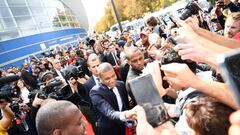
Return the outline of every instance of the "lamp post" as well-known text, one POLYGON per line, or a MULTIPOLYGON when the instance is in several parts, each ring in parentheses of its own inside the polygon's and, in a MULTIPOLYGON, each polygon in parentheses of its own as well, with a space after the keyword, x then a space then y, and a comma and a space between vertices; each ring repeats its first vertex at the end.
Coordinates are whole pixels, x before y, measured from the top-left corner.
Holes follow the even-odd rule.
POLYGON ((119 25, 119 28, 122 34, 123 30, 122 27, 119 16, 115 5, 114 0, 111 0, 112 5, 114 10, 115 16, 116 14, 117 21, 119 25))

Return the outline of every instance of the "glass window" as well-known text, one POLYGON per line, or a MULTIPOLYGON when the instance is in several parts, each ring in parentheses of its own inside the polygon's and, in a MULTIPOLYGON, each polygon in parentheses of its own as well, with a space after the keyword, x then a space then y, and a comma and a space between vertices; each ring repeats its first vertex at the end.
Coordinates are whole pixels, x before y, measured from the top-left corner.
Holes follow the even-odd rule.
POLYGON ((6 7, 6 5, 5 0, 0 0, 0 7, 6 7))
POLYGON ((80 23, 78 22, 73 23, 75 24, 75 27, 80 27, 80 23))
POLYGON ((72 14, 71 10, 66 7, 65 6, 65 11, 66 15, 72 15, 72 14))
POLYGON ((2 21, 0 19, 0 31, 3 31, 4 29, 4 25, 2 21))
POLYGON ((41 7, 30 7, 30 9, 33 15, 45 15, 45 12, 43 8, 41 7))
POLYGON ((10 6, 26 6, 25 0, 7 0, 7 2, 9 5, 10 6))
POLYGON ((9 8, 7 8, 1 7, 0 10, 0 17, 10 17, 11 15, 9 11, 9 8))
POLYGON ((65 15, 58 15, 59 18, 61 22, 63 22, 67 21, 67 19, 65 15))
POLYGON ((75 21, 73 17, 71 16, 67 16, 68 21, 70 22, 71 21, 75 21))
POLYGON ((71 27, 75 27, 75 22, 69 22, 71 27))
POLYGON ((0 18, 0 22, 4 28, 4 29, 13 28, 11 27, 16 27, 15 22, 14 24, 13 18, 0 18))
POLYGON ((41 0, 26 0, 28 1, 28 5, 31 7, 42 7, 41 4, 41 0))
POLYGON ((35 22, 38 24, 49 24, 50 26, 51 23, 48 18, 47 16, 34 16, 35 22))
POLYGON ((67 22, 62 22, 62 26, 65 27, 69 27, 69 23, 67 22))
POLYGON ((23 17, 15 17, 15 19, 18 25, 18 27, 24 27, 32 25, 34 25, 34 23, 31 16, 27 16, 23 17))
POLYGON ((59 18, 58 20, 58 16, 55 16, 51 22, 53 23, 51 24, 58 23, 56 24, 60 23, 59 18))
POLYGON ((60 22, 54 22, 53 25, 54 28, 61 28, 62 26, 60 22))
POLYGON ((38 32, 35 26, 29 26, 27 27, 21 27, 20 30, 23 36, 33 35, 34 34, 38 33, 38 32))
POLYGON ((40 33, 41 32, 45 32, 52 31, 53 30, 51 26, 52 25, 46 24, 41 24, 41 26, 39 26, 40 33))
POLYGON ((54 8, 52 7, 57 8, 64 9, 62 2, 61 2, 58 0, 42 0, 44 4, 45 7, 51 7, 54 8))
POLYGON ((30 14, 27 7, 10 7, 13 14, 13 16, 17 16, 30 15, 30 14))
POLYGON ((52 22, 55 18, 57 14, 57 12, 55 8, 47 8, 47 14, 50 18, 50 19, 52 22))
POLYGON ((6 31, 2 32, 0 32, 0 41, 8 40, 11 39, 16 38, 20 36, 18 31, 17 28, 12 28, 14 29, 10 29, 6 31))

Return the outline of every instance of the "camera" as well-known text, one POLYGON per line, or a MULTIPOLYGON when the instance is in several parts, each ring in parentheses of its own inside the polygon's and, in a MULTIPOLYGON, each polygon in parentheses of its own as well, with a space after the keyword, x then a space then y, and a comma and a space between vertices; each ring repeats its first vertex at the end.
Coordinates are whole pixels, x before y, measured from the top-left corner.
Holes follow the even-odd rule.
POLYGON ((38 94, 38 98, 44 99, 51 98, 58 100, 62 100, 67 99, 72 95, 71 89, 69 85, 66 85, 62 87, 62 83, 63 84, 61 80, 55 79, 51 79, 49 83, 45 85, 43 84, 40 85, 40 88, 31 92, 30 91, 29 97, 32 101, 36 95, 37 94, 38 94))
POLYGON ((17 97, 19 96, 20 92, 19 88, 9 84, 7 84, 3 85, 0 89, 0 99, 7 99, 17 97))
POLYGON ((73 77, 74 78, 77 80, 77 78, 81 78, 85 77, 85 74, 82 67, 82 63, 81 65, 77 66, 70 65, 63 70, 62 71, 63 75, 66 80, 68 80, 73 77))
POLYGON ((184 20, 193 15, 196 15, 200 12, 198 11, 202 11, 202 10, 197 3, 193 2, 189 2, 186 6, 182 13, 180 17, 181 20, 184 20))
POLYGON ((95 40, 89 37, 88 37, 84 40, 86 40, 86 45, 92 47, 93 47, 95 43, 95 40))
POLYGON ((10 103, 10 107, 12 111, 14 114, 14 121, 17 125, 20 131, 27 131, 29 128, 25 120, 24 114, 25 116, 26 112, 26 111, 20 108, 21 99, 20 101, 16 101, 12 98, 18 98, 20 94, 20 89, 12 84, 12 82, 14 82, 20 79, 19 76, 15 75, 11 75, 9 76, 8 76, 0 78, 0 99, 4 99, 8 102, 10 103))
POLYGON ((72 95, 72 92, 70 86, 68 85, 63 86, 63 84, 62 80, 55 78, 53 78, 53 73, 51 72, 46 72, 42 74, 41 74, 39 78, 39 79, 42 83, 38 84, 40 85, 39 89, 33 90, 34 91, 30 92, 29 97, 32 101, 36 95, 37 94, 38 94, 38 98, 45 99, 49 98, 53 98, 58 100, 67 99, 72 95))
POLYGON ((8 75, 10 76, 1 77, 0 80, 0 99, 10 99, 14 97, 19 97, 20 91, 20 89, 12 84, 11 83, 16 81, 20 79, 19 76, 15 75, 8 75))

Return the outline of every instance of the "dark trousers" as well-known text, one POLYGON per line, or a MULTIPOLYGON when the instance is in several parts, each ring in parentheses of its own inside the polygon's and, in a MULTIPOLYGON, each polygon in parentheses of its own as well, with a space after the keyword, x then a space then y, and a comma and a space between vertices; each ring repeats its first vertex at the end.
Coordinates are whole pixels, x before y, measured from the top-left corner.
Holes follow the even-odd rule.
POLYGON ((125 135, 125 130, 123 129, 116 129, 116 127, 112 128, 108 128, 98 127, 97 130, 97 135, 125 135))
POLYGON ((96 135, 97 135, 96 120, 95 115, 92 110, 91 110, 89 106, 80 106, 80 109, 83 114, 86 118, 89 123, 90 121, 90 123, 95 134, 96 135))

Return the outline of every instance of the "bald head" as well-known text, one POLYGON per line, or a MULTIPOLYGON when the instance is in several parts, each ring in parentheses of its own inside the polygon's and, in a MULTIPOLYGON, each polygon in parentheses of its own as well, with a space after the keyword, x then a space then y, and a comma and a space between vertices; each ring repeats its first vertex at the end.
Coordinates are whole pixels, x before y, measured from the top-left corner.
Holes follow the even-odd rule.
POLYGON ((37 114, 36 119, 36 127, 39 135, 53 135, 54 131, 57 129, 62 129, 67 128, 70 122, 74 115, 77 115, 75 114, 79 113, 79 109, 72 103, 68 101, 55 101, 57 102, 52 102, 45 105, 40 108, 37 114))

